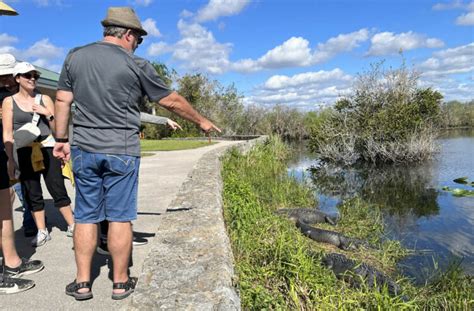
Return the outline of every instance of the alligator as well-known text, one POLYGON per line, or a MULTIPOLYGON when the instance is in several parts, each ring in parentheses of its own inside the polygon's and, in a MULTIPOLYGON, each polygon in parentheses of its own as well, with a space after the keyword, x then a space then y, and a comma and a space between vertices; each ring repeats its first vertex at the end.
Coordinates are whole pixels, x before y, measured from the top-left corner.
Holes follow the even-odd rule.
MULTIPOLYGON (((399 285, 382 272, 371 266, 365 263, 358 263, 348 258, 344 255, 336 253, 331 253, 324 256, 322 260, 322 264, 333 271, 337 278, 342 279, 347 282, 352 286, 359 287, 364 283, 371 288, 375 288, 380 289, 386 286, 388 293, 392 296, 396 296, 401 293, 401 289, 399 285)), ((405 301, 409 299, 405 296, 400 297, 405 301)))
POLYGON ((296 225, 304 235, 310 238, 315 241, 319 242, 328 243, 338 247, 344 250, 352 249, 351 250, 357 249, 360 246, 369 246, 367 242, 353 238, 347 237, 337 232, 322 229, 313 227, 298 219, 297 218, 296 225))
POLYGON ((275 213, 280 215, 284 215, 291 219, 295 221, 299 219, 301 221, 308 224, 323 223, 328 223, 332 225, 336 225, 337 217, 333 217, 321 211, 314 208, 286 208, 282 209, 278 209, 275 213))

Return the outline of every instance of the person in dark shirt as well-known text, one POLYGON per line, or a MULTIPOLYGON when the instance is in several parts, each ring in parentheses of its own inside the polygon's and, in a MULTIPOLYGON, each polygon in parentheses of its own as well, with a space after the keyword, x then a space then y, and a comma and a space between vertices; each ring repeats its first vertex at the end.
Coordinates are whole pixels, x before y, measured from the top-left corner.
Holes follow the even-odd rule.
POLYGON ((140 156, 139 134, 140 122, 139 104, 146 95, 151 102, 156 103, 199 125, 204 132, 221 131, 214 124, 199 114, 183 97, 167 88, 149 62, 133 54, 146 33, 132 8, 125 7, 111 7, 102 23, 104 27, 104 37, 103 41, 72 49, 66 58, 59 79, 55 107, 56 129, 56 143, 53 155, 66 162, 72 157, 76 188, 75 216, 76 224, 74 238, 77 272, 75 281, 66 286, 66 293, 78 300, 91 299, 92 295, 90 278, 92 257, 96 249, 98 229, 96 225, 105 219, 109 221, 108 246, 113 262, 113 282, 112 299, 122 299, 128 297, 135 289, 137 278, 127 275, 132 245, 132 233, 131 222, 137 218, 137 197, 140 156), (70 109, 73 100, 76 108, 73 120, 73 140, 70 146, 67 132, 70 109))

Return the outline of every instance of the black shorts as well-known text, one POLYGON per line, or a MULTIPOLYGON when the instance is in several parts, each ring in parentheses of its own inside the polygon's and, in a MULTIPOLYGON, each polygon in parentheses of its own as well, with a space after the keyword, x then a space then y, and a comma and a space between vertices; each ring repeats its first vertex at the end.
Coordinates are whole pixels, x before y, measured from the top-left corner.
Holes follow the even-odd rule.
POLYGON ((9 178, 7 166, 8 158, 4 150, 1 150, 0 153, 0 190, 7 189, 10 187, 10 183, 9 178))
POLYGON ((21 172, 20 177, 21 183, 25 193, 25 199, 28 205, 34 211, 39 211, 44 209, 44 201, 42 193, 41 180, 41 174, 43 176, 46 186, 54 201, 54 205, 59 208, 70 205, 71 201, 67 194, 67 193, 64 183, 64 179, 62 175, 61 162, 53 156, 52 152, 53 148, 41 148, 45 169, 36 173, 32 166, 31 159, 32 147, 25 147, 17 150, 18 154, 19 167, 21 172))

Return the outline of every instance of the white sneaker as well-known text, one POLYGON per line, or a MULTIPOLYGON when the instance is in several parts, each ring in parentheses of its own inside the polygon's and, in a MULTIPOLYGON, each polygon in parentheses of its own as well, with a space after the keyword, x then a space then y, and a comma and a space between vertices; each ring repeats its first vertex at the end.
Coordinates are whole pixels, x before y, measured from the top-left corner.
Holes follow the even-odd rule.
POLYGON ((38 247, 44 245, 47 241, 51 240, 51 238, 48 231, 45 229, 40 229, 37 234, 35 238, 31 241, 32 246, 34 247, 38 247))
POLYGON ((73 224, 67 227, 67 237, 73 237, 74 230, 75 226, 75 224, 73 224))
POLYGON ((5 276, 0 276, 0 294, 12 294, 21 292, 27 290, 31 288, 35 285, 34 281, 31 280, 21 279, 16 278, 16 279, 5 276))

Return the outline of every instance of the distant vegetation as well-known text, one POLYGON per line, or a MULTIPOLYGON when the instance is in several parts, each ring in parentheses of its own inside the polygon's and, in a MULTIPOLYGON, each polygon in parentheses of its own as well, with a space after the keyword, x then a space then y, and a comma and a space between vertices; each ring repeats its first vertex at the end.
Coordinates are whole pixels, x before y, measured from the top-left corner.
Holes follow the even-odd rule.
MULTIPOLYGON (((311 138, 313 149, 326 159, 343 162, 362 160, 377 162, 417 161, 428 157, 434 149, 433 140, 436 134, 436 129, 448 127, 474 127, 474 101, 463 103, 453 101, 442 104, 442 95, 437 91, 417 87, 418 75, 404 66, 398 69, 385 70, 382 63, 373 66, 372 70, 360 75, 354 88, 354 94, 337 102, 334 107, 316 111, 303 111, 276 103, 270 106, 244 105, 242 96, 234 85, 224 86, 202 74, 187 74, 179 77, 175 70, 169 70, 164 64, 154 63, 155 68, 167 86, 176 90, 188 100, 197 110, 223 129, 223 135, 246 135, 275 134, 285 139, 296 140, 311 138)), ((198 128, 193 124, 180 118, 166 110, 145 102, 141 107, 141 111, 152 112, 174 119, 183 126, 183 131, 173 132, 163 126, 145 124, 142 128, 146 139, 159 139, 165 137, 182 137, 203 136, 198 128)))
POLYGON ((450 101, 443 104, 441 108, 442 113, 441 126, 445 128, 454 128, 465 127, 474 128, 474 100, 464 103, 457 101, 450 101))
MULTIPOLYGON (((211 81, 207 76, 200 74, 185 75, 179 78, 175 71, 169 71, 164 64, 154 64, 157 71, 169 87, 173 87, 191 103, 195 109, 211 120, 223 130, 223 135, 258 135, 274 133, 286 139, 293 139, 300 140, 309 136, 308 130, 316 114, 304 112, 282 105, 276 105, 269 107, 265 107, 253 105, 243 105, 242 96, 233 84, 224 88, 218 81, 211 81)), ((196 125, 182 119, 162 108, 157 108, 156 114, 169 117, 182 125, 183 131, 172 132, 163 126, 149 125, 144 125, 142 130, 146 139, 158 139, 164 137, 182 137, 203 136, 196 125)), ((153 105, 144 102, 140 110, 151 113, 153 110, 153 105)))

